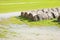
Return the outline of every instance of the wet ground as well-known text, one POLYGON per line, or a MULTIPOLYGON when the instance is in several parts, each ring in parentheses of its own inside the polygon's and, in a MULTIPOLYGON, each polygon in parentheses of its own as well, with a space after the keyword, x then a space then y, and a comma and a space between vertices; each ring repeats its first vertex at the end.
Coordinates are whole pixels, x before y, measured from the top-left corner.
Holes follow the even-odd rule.
MULTIPOLYGON (((8 25, 0 24, 0 34, 3 30, 4 29, 9 31, 5 34, 7 36, 4 38, 0 38, 0 40, 60 40, 60 28, 56 26, 45 26, 35 27, 31 27, 25 24, 17 25, 19 24, 10 24, 8 25), (3 28, 2 29, 2 27, 3 27, 3 28)), ((13 16, 19 16, 20 13, 16 12, 15 13, 13 12, 11 13, 6 14, 8 13, 5 14, 0 14, 0 20, 1 22, 1 18, 6 18, 4 19, 9 18, 13 16)), ((5 30, 5 32, 6 32, 6 31, 5 30)))
POLYGON ((0 38, 0 40, 60 40, 60 28, 55 26, 48 26, 44 27, 46 26, 36 27, 29 27, 28 25, 24 24, 20 25, 16 24, 11 24, 7 25, 0 25, 0 26, 4 26, 11 32, 16 32, 15 36, 12 35, 8 33, 6 36, 8 37, 4 38, 0 38), (10 27, 7 27, 8 26, 10 27))

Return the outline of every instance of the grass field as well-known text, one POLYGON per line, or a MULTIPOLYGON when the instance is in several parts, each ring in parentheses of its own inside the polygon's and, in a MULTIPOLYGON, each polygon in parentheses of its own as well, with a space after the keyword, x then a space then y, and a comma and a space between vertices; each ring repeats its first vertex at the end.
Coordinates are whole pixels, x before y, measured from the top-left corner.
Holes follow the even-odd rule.
POLYGON ((60 0, 0 0, 0 13, 5 12, 13 12, 17 11, 30 10, 42 8, 46 8, 59 7, 60 5, 60 0))

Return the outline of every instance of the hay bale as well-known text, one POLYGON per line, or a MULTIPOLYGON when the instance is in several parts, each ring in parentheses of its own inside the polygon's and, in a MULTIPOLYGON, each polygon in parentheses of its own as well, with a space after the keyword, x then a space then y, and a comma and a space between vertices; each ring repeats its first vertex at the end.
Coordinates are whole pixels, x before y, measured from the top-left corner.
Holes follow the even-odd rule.
POLYGON ((45 13, 42 14, 42 19, 44 20, 48 19, 48 15, 45 13))
POLYGON ((24 16, 24 12, 21 12, 21 16, 24 16))
POLYGON ((51 12, 54 18, 58 18, 59 15, 58 12, 51 12))
POLYGON ((38 14, 37 15, 38 20, 42 20, 42 15, 38 14))
POLYGON ((38 19, 37 15, 33 15, 32 13, 29 13, 29 19, 31 19, 33 21, 38 21, 38 19))
POLYGON ((49 8, 45 9, 43 9, 44 13, 43 11, 44 15, 45 17, 46 15, 45 19, 52 19, 53 17, 50 11, 49 12, 49 8))
POLYGON ((48 10, 52 13, 53 17, 54 18, 58 18, 59 14, 55 8, 52 8, 48 10))
POLYGON ((32 20, 34 21, 38 21, 38 17, 39 16, 35 15, 32 20))
POLYGON ((33 19, 33 14, 31 13, 29 13, 28 17, 29 19, 33 19))
POLYGON ((60 15, 57 19, 58 22, 60 22, 60 15))
POLYGON ((37 19, 37 15, 36 17, 37 14, 37 11, 35 10, 33 10, 29 13, 28 18, 34 21, 38 20, 37 19))
POLYGON ((60 8, 55 8, 59 14, 60 14, 60 8))
POLYGON ((47 11, 49 12, 46 12, 46 13, 48 17, 48 19, 52 19, 53 18, 53 14, 52 16, 51 12, 47 11))
POLYGON ((48 19, 48 15, 45 13, 41 11, 37 11, 39 12, 37 13, 39 17, 39 21, 40 20, 44 19, 42 20, 47 19, 48 19))
POLYGON ((24 12, 24 17, 28 18, 28 13, 26 12, 24 12))
POLYGON ((48 9, 46 8, 41 10, 43 11, 42 12, 46 13, 47 11, 48 13, 48 9))

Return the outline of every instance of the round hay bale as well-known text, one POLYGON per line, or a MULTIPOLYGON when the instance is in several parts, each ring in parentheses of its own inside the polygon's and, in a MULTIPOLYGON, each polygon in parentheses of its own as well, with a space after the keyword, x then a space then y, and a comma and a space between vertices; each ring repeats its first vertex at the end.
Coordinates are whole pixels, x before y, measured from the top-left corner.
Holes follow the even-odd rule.
POLYGON ((48 8, 46 8, 42 10, 44 13, 48 12, 48 8))
POLYGON ((43 13, 40 9, 37 13, 38 14, 42 14, 43 13))
POLYGON ((45 19, 52 19, 53 17, 50 11, 49 12, 50 9, 48 7, 47 9, 43 9, 44 13, 43 11, 44 14, 42 15, 44 15, 43 20, 45 16, 45 19))
POLYGON ((58 12, 51 12, 54 18, 58 18, 59 15, 58 12))
POLYGON ((38 20, 42 20, 42 15, 38 14, 37 15, 38 20))
POLYGON ((48 19, 48 15, 44 12, 40 11, 37 12, 39 13, 37 13, 39 17, 39 20, 46 19, 48 19))
POLYGON ((55 8, 53 8, 49 9, 49 10, 53 16, 53 18, 58 18, 59 14, 55 8))
POLYGON ((53 16, 53 18, 56 18, 55 14, 52 12, 51 12, 53 16))
POLYGON ((29 19, 33 19, 33 17, 32 13, 29 13, 28 17, 29 19))
POLYGON ((38 17, 39 16, 35 15, 32 20, 34 21, 38 21, 38 17))
POLYGON ((30 10, 28 17, 29 19, 34 20, 34 16, 37 15, 36 10, 32 10, 31 12, 30 10))
POLYGON ((42 14, 42 19, 44 20, 48 19, 48 15, 45 13, 42 14))
POLYGON ((48 19, 52 19, 53 18, 53 14, 52 16, 51 12, 47 11, 49 12, 46 12, 46 13, 48 17, 48 19))
POLYGON ((24 12, 21 12, 21 16, 24 16, 24 12))
POLYGON ((58 11, 56 12, 59 12, 59 9, 58 8, 54 8, 58 11))
POLYGON ((60 15, 57 19, 58 22, 60 22, 60 15))
POLYGON ((28 13, 26 12, 24 12, 24 17, 28 18, 28 13))
POLYGON ((57 11, 59 15, 60 13, 60 8, 55 8, 57 11))

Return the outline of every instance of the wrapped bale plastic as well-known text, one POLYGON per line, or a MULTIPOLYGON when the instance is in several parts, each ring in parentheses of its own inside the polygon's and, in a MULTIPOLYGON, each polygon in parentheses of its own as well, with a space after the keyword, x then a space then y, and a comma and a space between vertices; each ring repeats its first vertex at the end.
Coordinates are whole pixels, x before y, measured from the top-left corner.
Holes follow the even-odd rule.
POLYGON ((44 8, 46 9, 42 9, 42 12, 46 13, 47 11, 48 13, 48 8, 44 8))
POLYGON ((24 12, 24 17, 28 18, 28 13, 26 12, 24 12))
POLYGON ((40 10, 39 12, 38 10, 38 14, 39 20, 41 20, 48 19, 48 15, 40 10))
POLYGON ((60 15, 57 19, 58 22, 60 22, 60 15))
POLYGON ((43 20, 42 17, 42 15, 38 14, 37 15, 38 20, 43 20))
POLYGON ((32 13, 29 13, 28 17, 29 19, 33 19, 33 17, 32 13))
POLYGON ((60 8, 55 8, 57 11, 59 15, 60 13, 60 8))
POLYGON ((51 14, 52 12, 53 18, 58 18, 59 14, 55 8, 51 8, 50 10, 51 14))
POLYGON ((39 20, 37 15, 36 14, 33 18, 33 21, 38 21, 39 20))
POLYGON ((30 17, 27 17, 34 21, 37 21, 38 20, 36 11, 32 10, 29 14, 28 16, 30 17))
POLYGON ((44 12, 48 19, 52 19, 53 17, 51 13, 48 8, 47 9, 43 9, 44 12))
POLYGON ((24 16, 24 12, 21 12, 21 16, 24 16))

